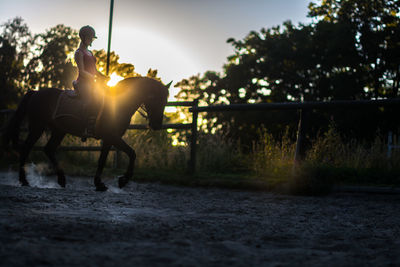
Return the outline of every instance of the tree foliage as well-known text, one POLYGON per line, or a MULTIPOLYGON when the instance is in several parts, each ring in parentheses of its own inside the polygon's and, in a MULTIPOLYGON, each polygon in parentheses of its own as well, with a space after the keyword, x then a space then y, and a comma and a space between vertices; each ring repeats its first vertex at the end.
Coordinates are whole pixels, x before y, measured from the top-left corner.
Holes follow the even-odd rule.
MULTIPOLYGON (((119 63, 119 61, 120 57, 113 50, 111 53, 110 51, 110 56, 109 75, 113 73, 114 73, 124 78, 139 76, 139 74, 135 72, 135 68, 133 64, 127 63, 119 63)), ((93 53, 97 60, 97 62, 96 62, 98 70, 104 74, 106 74, 107 54, 107 52, 103 49, 99 50, 94 50, 93 53)))
MULTIPOLYGON (((57 25, 48 29, 43 33, 32 35, 26 23, 24 23, 22 18, 16 17, 0 26, 0 91, 1 95, 0 100, 0 109, 9 108, 15 108, 19 99, 26 90, 31 89, 38 89, 46 87, 50 87, 62 89, 68 89, 72 88, 72 81, 77 78, 78 72, 74 59, 74 52, 78 48, 80 40, 78 35, 78 31, 62 24, 57 25)), ((128 63, 119 63, 120 57, 113 50, 110 54, 110 58, 109 75, 113 73, 124 78, 140 76, 135 70, 134 64, 128 63)), ((105 75, 106 69, 107 55, 105 49, 92 51, 97 60, 97 69, 105 75)), ((147 75, 154 78, 159 79, 156 69, 150 69, 147 75)))
MULTIPOLYGON (((230 39, 226 41, 234 47, 234 54, 228 57, 222 73, 209 72, 182 80, 178 85, 181 89, 179 96, 182 99, 200 98, 202 102, 208 105, 230 103, 259 103, 295 101, 318 101, 390 98, 399 96, 400 31, 399 2, 383 0, 323 0, 309 4, 309 16, 314 19, 311 24, 294 26, 289 20, 283 25, 251 32, 241 40, 230 39)), ((285 125, 290 125, 292 130, 296 128, 298 117, 292 112, 261 112, 255 113, 243 112, 205 114, 208 121, 208 127, 227 132, 233 137, 249 143, 262 123, 274 134, 278 135, 284 132, 285 125)), ((373 136, 377 129, 385 130, 399 123, 392 109, 375 109, 369 111, 367 117, 364 111, 341 110, 328 112, 322 111, 313 112, 313 120, 314 134, 326 127, 333 117, 338 128, 361 137, 373 136)))
POLYGON ((44 33, 35 35, 35 50, 33 51, 34 55, 27 65, 28 76, 26 77, 27 81, 31 88, 53 87, 62 89, 71 88, 72 80, 77 76, 77 70, 73 63, 73 54, 79 43, 79 39, 77 31, 71 28, 61 24, 49 29, 44 33))
POLYGON ((1 25, 2 30, 0 38, 0 95, 1 93, 0 102, 0 109, 16 107, 15 106, 24 86, 23 79, 25 74, 24 65, 24 61, 27 57, 32 43, 32 37, 27 25, 23 21, 21 18, 17 17, 1 25))

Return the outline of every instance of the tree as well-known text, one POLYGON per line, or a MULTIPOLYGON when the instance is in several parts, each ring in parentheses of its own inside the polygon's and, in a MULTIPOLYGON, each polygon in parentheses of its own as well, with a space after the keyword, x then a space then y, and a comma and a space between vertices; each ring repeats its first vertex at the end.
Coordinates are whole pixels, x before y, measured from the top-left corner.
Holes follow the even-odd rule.
MULTIPOLYGON (((310 4, 310 15, 318 20, 310 24, 295 26, 289 21, 280 26, 251 32, 242 40, 228 39, 234 48, 234 54, 229 57, 222 74, 214 75, 210 71, 201 76, 195 76, 180 82, 181 91, 179 95, 183 100, 198 97, 208 105, 224 103, 249 103, 299 101, 325 101, 342 99, 368 99, 380 97, 398 97, 399 75, 399 32, 398 1, 371 0, 351 0, 345 1, 325 0, 318 4, 310 4)), ((233 113, 226 113, 207 114, 208 126, 222 131, 250 144, 255 132, 262 123, 277 137, 281 134, 285 125, 289 124, 293 130, 297 127, 297 114, 283 112, 233 113)), ((387 129, 387 115, 378 110, 371 111, 372 116, 367 118, 362 112, 347 111, 323 112, 314 113, 314 134, 329 123, 332 115, 344 131, 352 132, 358 136, 374 135, 377 128, 387 129)), ((390 120, 397 120, 391 116, 390 120)))
POLYGON ((1 93, 0 102, 0 109, 9 108, 14 108, 18 101, 18 97, 22 94, 24 86, 24 78, 25 73, 24 62, 27 59, 32 42, 32 37, 28 27, 23 21, 22 18, 17 17, 1 25, 2 31, 0 38, 0 95, 1 93))
POLYGON ((368 97, 396 97, 399 93, 399 82, 400 76, 399 71, 400 53, 399 49, 400 37, 400 2, 395 0, 349 0, 345 1, 329 0, 324 0, 320 4, 312 3, 309 6, 309 16, 325 21, 333 23, 346 23, 352 31, 356 39, 356 47, 361 58, 360 62, 363 66, 367 80, 365 90, 368 91, 368 97))
MULTIPOLYGON (((63 89, 71 88, 73 80, 77 78, 78 72, 74 58, 74 53, 78 46, 80 41, 77 31, 67 26, 61 24, 51 28, 44 33, 36 35, 36 56, 28 63, 29 74, 26 78, 30 85, 34 88, 53 87, 63 89)), ((119 63, 119 56, 113 50, 110 54, 110 59, 109 74, 114 73, 124 78, 133 77, 140 75, 135 72, 135 68, 133 64, 125 63, 119 63)), ((96 58, 96 63, 98 70, 104 74, 106 70, 107 54, 104 49, 99 50, 93 50, 93 53, 96 58)))
MULTIPOLYGON (((77 78, 78 72, 74 58, 74 53, 78 46, 80 41, 77 30, 62 24, 57 25, 49 29, 42 33, 32 36, 27 25, 24 23, 22 18, 16 17, 0 26, 1 33, 0 38, 0 109, 9 108, 14 108, 18 102, 19 99, 27 89, 38 89, 48 87, 63 89, 68 89, 72 88, 72 81, 77 78)), ((128 63, 119 63, 119 56, 113 50, 110 55, 110 74, 114 73, 119 76, 126 78, 140 76, 135 70, 134 64, 128 63)), ((103 49, 99 50, 93 50, 98 70, 105 74, 106 67, 107 53, 103 49)), ((160 80, 162 79, 157 76, 157 69, 149 69, 147 76, 160 80)))
MULTIPOLYGON (((371 1, 363 0, 350 0, 344 1, 324 0, 317 4, 312 2, 309 7, 309 16, 316 18, 320 21, 325 21, 334 24, 345 23, 352 32, 355 37, 355 46, 360 59, 356 62, 360 66, 356 69, 364 94, 364 98, 370 99, 399 97, 400 66, 400 19, 399 15, 400 7, 400 2, 395 0, 375 0, 371 1)), ((363 127, 359 126, 359 135, 363 135, 360 132, 372 132, 373 129, 379 129, 384 132, 389 129, 397 131, 400 121, 397 115, 400 110, 397 108, 385 108, 369 112, 375 115, 366 117, 362 112, 352 113, 350 117, 341 119, 343 125, 342 130, 361 122, 363 127), (365 124, 372 125, 367 130, 365 124)))
MULTIPOLYGON (((109 71, 109 75, 113 73, 114 73, 124 78, 139 76, 139 74, 135 72, 135 68, 133 64, 125 63, 120 63, 118 62, 120 57, 113 51, 110 52, 109 71)), ((103 49, 99 50, 94 50, 93 53, 97 60, 96 64, 99 71, 100 71, 104 74, 105 74, 107 61, 107 55, 106 50, 103 49)))
POLYGON ((79 43, 79 39, 77 31, 65 25, 60 24, 51 28, 44 33, 35 36, 36 48, 34 52, 34 56, 27 65, 28 73, 26 77, 28 84, 33 88, 53 87, 62 89, 71 88, 72 81, 77 77, 77 69, 74 65, 73 60, 73 54, 79 43))

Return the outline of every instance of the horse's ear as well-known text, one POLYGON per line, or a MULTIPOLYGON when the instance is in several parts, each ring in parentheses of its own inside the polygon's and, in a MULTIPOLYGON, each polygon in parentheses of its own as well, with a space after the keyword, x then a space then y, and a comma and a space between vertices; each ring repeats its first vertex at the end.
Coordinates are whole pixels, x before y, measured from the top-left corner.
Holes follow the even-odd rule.
POLYGON ((168 90, 171 85, 173 81, 171 81, 171 82, 166 85, 165 85, 168 90))

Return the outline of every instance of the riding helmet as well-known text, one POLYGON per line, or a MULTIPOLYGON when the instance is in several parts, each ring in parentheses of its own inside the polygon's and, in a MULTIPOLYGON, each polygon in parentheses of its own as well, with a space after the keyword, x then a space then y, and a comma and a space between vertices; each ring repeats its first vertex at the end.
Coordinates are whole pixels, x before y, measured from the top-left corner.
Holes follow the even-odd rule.
POLYGON ((84 26, 79 30, 79 35, 82 40, 83 38, 88 36, 90 37, 97 38, 97 36, 96 36, 94 28, 88 25, 84 26))

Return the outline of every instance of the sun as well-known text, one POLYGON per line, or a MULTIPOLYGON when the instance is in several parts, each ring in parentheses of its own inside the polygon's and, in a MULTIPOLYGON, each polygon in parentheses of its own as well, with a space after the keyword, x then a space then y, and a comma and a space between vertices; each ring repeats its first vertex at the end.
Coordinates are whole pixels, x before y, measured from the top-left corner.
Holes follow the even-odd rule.
POLYGON ((123 80, 123 77, 122 77, 118 75, 114 72, 110 75, 110 79, 107 83, 108 86, 112 87, 116 85, 119 81, 123 80))
MULTIPOLYGON (((140 28, 129 26, 117 26, 113 28, 112 41, 112 48, 120 57, 120 62, 132 63, 135 67, 135 72, 141 75, 145 76, 150 68, 158 70, 158 76, 162 79, 165 84, 173 80, 175 84, 182 79, 198 73, 199 69, 203 69, 197 57, 191 53, 191 50, 187 48, 177 40, 172 37, 145 27, 140 28)), ((99 39, 96 41, 94 49, 101 49, 108 39, 106 39, 107 33, 103 34, 99 34, 99 39)), ((178 93, 179 89, 171 86, 169 101, 175 101, 174 96, 178 93)), ((113 84, 111 79, 109 84, 113 84)))

